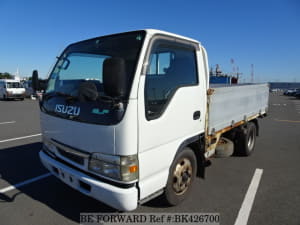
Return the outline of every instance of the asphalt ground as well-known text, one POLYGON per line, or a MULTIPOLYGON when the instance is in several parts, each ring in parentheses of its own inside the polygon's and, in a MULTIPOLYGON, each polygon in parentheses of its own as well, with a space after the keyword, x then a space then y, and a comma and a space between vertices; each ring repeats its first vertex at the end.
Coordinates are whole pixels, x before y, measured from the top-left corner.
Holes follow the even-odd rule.
MULTIPOLYGON (((236 221, 255 171, 259 168, 263 171, 249 216, 248 225, 262 224, 267 225, 300 225, 300 101, 292 97, 271 94, 269 112, 268 117, 260 120, 260 134, 257 140, 255 150, 250 157, 213 158, 211 166, 206 169, 206 176, 205 180, 197 178, 191 194, 183 203, 175 207, 163 206, 160 197, 138 207, 134 212, 141 213, 145 212, 174 213, 190 212, 205 213, 220 213, 221 225, 233 225, 236 221)), ((115 210, 104 204, 82 194, 74 190, 52 176, 34 181, 3 193, 1 191, 8 187, 48 173, 39 160, 38 155, 41 145, 38 102, 31 100, 23 101, 0 101, 0 225, 33 224, 55 224, 59 225, 70 224, 79 224, 79 212, 115 212, 115 210), (14 140, 20 137, 27 138, 14 140)))

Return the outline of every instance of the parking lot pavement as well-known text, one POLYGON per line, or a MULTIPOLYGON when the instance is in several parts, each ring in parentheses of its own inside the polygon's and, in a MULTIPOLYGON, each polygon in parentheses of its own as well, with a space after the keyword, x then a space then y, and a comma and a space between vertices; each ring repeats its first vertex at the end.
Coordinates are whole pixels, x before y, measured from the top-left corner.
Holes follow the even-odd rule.
POLYGON ((258 165, 264 168, 264 173, 258 193, 253 208, 249 224, 300 224, 300 217, 298 212, 300 211, 300 166, 299 162, 300 156, 300 117, 295 107, 295 102, 300 102, 300 100, 293 97, 285 96, 278 96, 270 99, 270 116, 264 120, 261 126, 261 136, 258 140, 257 145, 259 149, 252 157, 258 165))
MULTIPOLYGON (((267 118, 260 120, 260 135, 257 140, 255 151, 250 157, 240 157, 216 158, 212 159, 212 165, 206 169, 206 180, 197 179, 190 197, 180 205, 173 207, 167 207, 163 205, 160 198, 155 199, 139 207, 133 212, 215 212, 220 214, 222 225, 241 225, 235 223, 255 173, 259 168, 263 171, 251 209, 248 222, 249 225, 260 224, 268 225, 279 224, 300 225, 300 218, 298 214, 300 207, 300 165, 298 161, 300 157, 300 144, 299 135, 300 131, 299 114, 297 110, 298 101, 288 96, 271 96, 269 114, 267 118)), ((28 138, 0 142, 0 173, 2 177, 0 181, 0 224, 79 224, 79 212, 115 212, 115 210, 68 187, 52 176, 46 176, 42 178, 2 193, 1 190, 26 181, 48 174, 39 161, 38 152, 41 147, 41 136, 35 136, 28 138)), ((19 101, 0 102, 0 122, 17 121, 14 123, 0 124, 0 141, 23 137, 40 133, 38 109, 37 101, 27 100, 23 102, 19 101)))
POLYGON ((11 101, 0 101, 0 110, 1 108, 0 117, 0 140, 3 140, 11 138, 20 137, 40 133, 39 113, 38 106, 38 102, 27 99, 23 101, 17 101, 19 100, 11 101), (14 122, 12 123, 6 123, 8 122, 14 122))
POLYGON ((12 184, 15 184, 47 172, 47 170, 43 168, 38 157, 38 152, 41 148, 41 142, 40 138, 33 138, 29 140, 16 141, 5 144, 7 145, 4 148, 4 144, 0 144, 0 172, 1 176, 0 183, 0 189, 4 188, 12 184))

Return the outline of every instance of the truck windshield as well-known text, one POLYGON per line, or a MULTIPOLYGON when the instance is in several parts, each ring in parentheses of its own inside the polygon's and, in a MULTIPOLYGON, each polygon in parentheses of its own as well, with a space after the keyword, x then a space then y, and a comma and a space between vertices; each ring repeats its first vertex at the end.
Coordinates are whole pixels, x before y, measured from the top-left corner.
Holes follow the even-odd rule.
MULTIPOLYGON (((80 107, 80 112, 85 112, 86 116, 81 115, 69 117, 67 119, 78 119, 82 122, 105 124, 108 119, 103 120, 105 114, 110 115, 114 113, 103 113, 103 112, 112 112, 113 109, 108 110, 104 103, 103 99, 113 99, 104 92, 103 84, 103 64, 106 58, 120 58, 124 60, 125 64, 125 74, 128 87, 126 88, 127 92, 122 100, 124 103, 128 98, 140 51, 142 47, 145 34, 144 30, 143 31, 132 32, 120 34, 101 37, 80 42, 68 46, 59 58, 49 77, 47 86, 42 104, 42 108, 45 112, 50 113, 56 116, 64 116, 62 113, 55 111, 56 103, 64 105, 70 105, 80 107), (85 90, 84 95, 88 98, 82 99, 82 90, 85 90), (97 114, 98 118, 90 119, 97 114), (62 99, 67 100, 67 102, 62 101, 62 99), (70 99, 72 99, 70 104, 70 99)), ((110 121, 109 124, 118 122, 117 121, 110 121)))
POLYGON ((6 84, 6 88, 23 88, 22 84, 17 82, 7 82, 6 84))
MULTIPOLYGON (((143 42, 144 32, 132 32, 121 34, 97 38, 73 44, 68 47, 59 58, 57 63, 50 76, 46 93, 53 92, 62 92, 77 97, 79 85, 83 82, 90 81, 95 84, 100 96, 105 94, 103 91, 103 76, 102 72, 104 59, 113 57, 125 59, 126 74, 124 76, 128 77, 128 84, 131 84, 139 52, 143 42)), ((130 91, 130 88, 126 89, 130 91)))

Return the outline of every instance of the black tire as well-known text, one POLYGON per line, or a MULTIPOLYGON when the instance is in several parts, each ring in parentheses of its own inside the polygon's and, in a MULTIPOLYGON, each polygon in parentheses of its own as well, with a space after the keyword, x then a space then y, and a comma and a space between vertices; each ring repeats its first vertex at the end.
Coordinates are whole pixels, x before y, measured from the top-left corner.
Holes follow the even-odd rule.
POLYGON ((25 98, 20 98, 21 101, 25 100, 23 99, 25 98))
POLYGON ((246 127, 247 128, 243 128, 241 132, 238 132, 236 136, 235 149, 235 154, 241 156, 247 156, 251 155, 254 149, 256 141, 256 126, 253 122, 249 122, 246 127))
POLYGON ((174 160, 170 168, 169 175, 167 183, 164 194, 164 197, 167 204, 172 206, 177 205, 181 202, 188 196, 191 191, 197 171, 197 162, 196 157, 194 153, 190 148, 187 147, 177 155, 174 160))

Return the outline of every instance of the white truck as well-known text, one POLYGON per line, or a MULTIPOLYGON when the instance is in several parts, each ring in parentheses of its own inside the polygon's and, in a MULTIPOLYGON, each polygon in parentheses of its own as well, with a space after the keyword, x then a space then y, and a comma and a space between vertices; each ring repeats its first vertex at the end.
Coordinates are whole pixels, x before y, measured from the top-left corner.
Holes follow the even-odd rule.
POLYGON ((9 79, 0 79, 0 99, 4 100, 11 99, 19 99, 24 100, 25 96, 25 89, 19 80, 9 79))
MULTIPOLYGON (((209 71, 206 51, 198 41, 163 31, 148 29, 105 36, 79 42, 68 46, 59 57, 50 73, 46 91, 40 103, 43 140, 43 148, 39 153, 41 161, 47 169, 64 182, 75 189, 110 206, 122 211, 128 211, 136 209, 138 205, 162 194, 169 205, 179 204, 191 191, 194 179, 198 176, 203 178, 205 167, 209 164, 209 160, 218 150, 224 155, 231 155, 233 148, 235 153, 247 156, 252 153, 258 133, 258 118, 266 115, 268 104, 268 84, 226 86, 213 88, 209 86, 209 71)), ((32 81, 37 82, 37 74, 32 81)))

